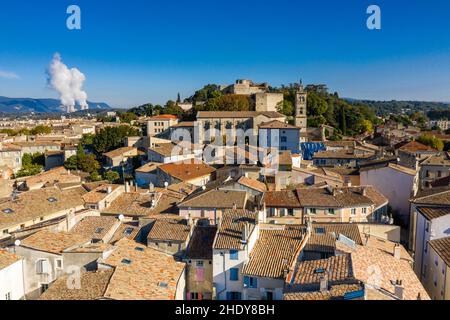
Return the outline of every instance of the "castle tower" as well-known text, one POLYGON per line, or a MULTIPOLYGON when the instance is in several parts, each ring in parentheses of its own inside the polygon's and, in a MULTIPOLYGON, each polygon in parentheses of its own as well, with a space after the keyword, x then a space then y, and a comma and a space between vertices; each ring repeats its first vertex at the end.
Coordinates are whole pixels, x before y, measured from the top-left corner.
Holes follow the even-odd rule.
POLYGON ((300 128, 301 128, 301 131, 306 131, 307 125, 307 92, 304 90, 303 85, 301 80, 300 84, 298 89, 296 93, 295 102, 295 125, 300 128))

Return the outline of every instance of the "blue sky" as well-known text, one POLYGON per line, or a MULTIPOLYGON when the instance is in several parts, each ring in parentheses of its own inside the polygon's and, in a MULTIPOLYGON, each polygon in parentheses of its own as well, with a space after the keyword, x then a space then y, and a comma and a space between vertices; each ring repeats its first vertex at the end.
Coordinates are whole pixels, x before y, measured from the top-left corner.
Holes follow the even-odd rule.
POLYGON ((385 1, 377 0, 309 1, 297 0, 257 1, 249 0, 207 1, 87 0, 55 0, 25 1, 1 1, 0 8, 0 95, 14 97, 57 97, 56 93, 47 87, 45 71, 54 53, 59 52, 67 65, 81 70, 87 77, 85 88, 91 101, 105 101, 116 107, 129 107, 148 102, 163 103, 169 99, 175 99, 178 91, 184 97, 191 95, 194 90, 208 83, 228 84, 239 78, 247 78, 276 85, 298 81, 300 77, 307 83, 326 83, 330 89, 346 97, 374 99, 410 99, 440 101, 450 101, 450 0, 405 0, 385 1), (382 30, 372 32, 366 28, 366 9, 371 3, 381 6, 382 30), (82 30, 69 31, 66 27, 66 8, 72 4, 80 5, 82 15, 82 30))

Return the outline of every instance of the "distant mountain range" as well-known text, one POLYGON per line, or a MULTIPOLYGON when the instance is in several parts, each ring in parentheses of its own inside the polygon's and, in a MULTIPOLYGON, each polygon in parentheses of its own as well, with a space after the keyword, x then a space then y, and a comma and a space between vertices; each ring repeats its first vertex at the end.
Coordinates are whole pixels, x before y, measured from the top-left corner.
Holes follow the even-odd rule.
MULTIPOLYGON (((42 113, 52 113, 63 112, 60 101, 56 99, 45 99, 23 98, 12 98, 4 97, 0 96, 0 112, 7 113, 27 113, 31 112, 42 113)), ((89 109, 94 110, 99 110, 112 109, 107 103, 101 102, 89 102, 88 100, 89 109)), ((80 108, 77 106, 77 110, 80 108)))

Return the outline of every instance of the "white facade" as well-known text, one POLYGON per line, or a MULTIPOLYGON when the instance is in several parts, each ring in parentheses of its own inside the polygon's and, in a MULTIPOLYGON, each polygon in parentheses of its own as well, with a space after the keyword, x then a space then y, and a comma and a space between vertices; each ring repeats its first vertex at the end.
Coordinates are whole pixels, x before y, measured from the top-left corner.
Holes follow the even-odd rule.
POLYGON ((271 129, 263 128, 259 130, 259 144, 261 147, 272 148, 270 147, 276 148, 282 151, 285 150, 291 150, 292 154, 300 154, 300 129, 290 129, 286 128, 280 129, 271 129))
POLYGON ((414 255, 414 271, 421 281, 427 276, 427 270, 430 266, 427 265, 428 258, 430 251, 429 241, 442 238, 449 236, 450 222, 450 215, 446 215, 435 219, 429 220, 413 208, 412 210, 416 212, 415 244, 414 255))
POLYGON ((19 260, 8 266, 0 270, 0 300, 18 300, 24 297, 24 280, 23 269, 23 260, 19 260))
POLYGON ((241 300, 245 298, 243 293, 244 291, 243 275, 241 273, 244 263, 248 261, 250 252, 255 244, 259 233, 259 227, 256 225, 250 236, 247 244, 242 250, 238 250, 237 255, 237 259, 233 260, 230 255, 230 250, 226 249, 213 249, 213 284, 217 300, 226 300, 228 295, 226 294, 232 292, 237 293, 241 296, 241 300), (230 276, 232 267, 238 269, 238 278, 236 281, 230 280, 230 276))
POLYGON ((410 204, 409 200, 412 194, 417 190, 418 180, 418 174, 412 175, 399 170, 394 169, 389 166, 381 168, 375 168, 368 170, 361 170, 360 175, 360 185, 369 185, 373 186, 387 198, 389 199, 390 206, 399 213, 402 218, 409 219, 410 209, 410 204))

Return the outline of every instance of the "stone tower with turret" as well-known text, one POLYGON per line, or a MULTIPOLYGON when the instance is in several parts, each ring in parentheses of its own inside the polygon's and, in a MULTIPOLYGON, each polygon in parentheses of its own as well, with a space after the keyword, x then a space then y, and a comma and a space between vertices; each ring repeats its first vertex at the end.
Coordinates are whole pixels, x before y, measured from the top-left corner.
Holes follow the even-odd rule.
POLYGON ((303 133, 304 131, 305 133, 307 126, 307 92, 305 91, 301 80, 300 84, 295 97, 295 126, 299 127, 303 133))

